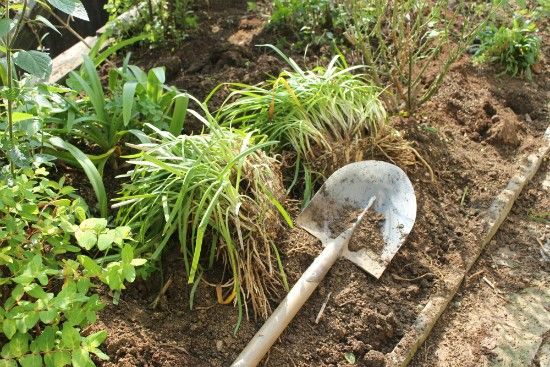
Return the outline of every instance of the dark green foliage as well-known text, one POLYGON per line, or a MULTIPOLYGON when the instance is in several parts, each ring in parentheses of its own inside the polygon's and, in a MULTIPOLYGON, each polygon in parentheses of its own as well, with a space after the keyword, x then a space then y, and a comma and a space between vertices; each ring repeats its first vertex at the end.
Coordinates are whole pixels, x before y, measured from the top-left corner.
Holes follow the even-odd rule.
POLYGON ((191 8, 195 0, 148 0, 144 1, 128 0, 109 0, 105 8, 111 15, 112 19, 137 5, 141 21, 136 23, 129 30, 126 24, 119 24, 128 34, 134 35, 141 33, 148 35, 148 39, 153 45, 160 45, 166 41, 171 41, 180 42, 187 38, 187 31, 196 28, 198 21, 191 8))
POLYGON ((327 0, 307 0, 303 1, 295 0, 275 0, 271 20, 271 25, 277 29, 289 31, 295 35, 300 41, 311 42, 315 44, 320 44, 329 40, 333 39, 334 35, 332 29, 333 20, 338 17, 337 10, 333 1, 327 0))

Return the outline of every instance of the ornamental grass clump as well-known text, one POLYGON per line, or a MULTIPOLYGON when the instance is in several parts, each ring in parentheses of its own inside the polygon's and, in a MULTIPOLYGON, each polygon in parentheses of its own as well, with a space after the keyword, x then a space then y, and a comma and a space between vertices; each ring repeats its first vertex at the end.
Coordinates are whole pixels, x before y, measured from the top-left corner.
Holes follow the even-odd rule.
POLYGON ((218 112, 219 119, 226 125, 243 126, 248 130, 256 130, 274 140, 279 141, 278 149, 291 149, 295 151, 298 160, 308 162, 316 160, 320 154, 330 153, 335 144, 343 144, 368 136, 375 136, 385 122, 386 112, 378 97, 382 90, 364 81, 362 74, 352 74, 362 66, 343 67, 338 64, 340 57, 334 57, 326 68, 320 67, 305 71, 274 47, 270 46, 284 58, 291 66, 294 71, 284 71, 276 78, 255 86, 234 83, 230 85, 232 92, 218 112))
POLYGON ((248 316, 247 301, 255 314, 266 318, 270 310, 268 300, 278 294, 287 285, 278 252, 274 242, 284 217, 291 226, 289 217, 282 207, 282 183, 276 160, 267 156, 262 150, 272 143, 247 131, 219 127, 208 113, 207 120, 194 111, 189 111, 208 126, 209 133, 176 136, 148 125, 155 133, 149 137, 150 141, 131 147, 140 150, 127 161, 135 167, 125 175, 129 180, 124 186, 115 206, 120 208, 117 215, 117 221, 133 227, 141 244, 136 251, 141 254, 148 254, 150 258, 157 259, 173 235, 177 235, 189 284, 200 281, 203 269, 219 266, 221 278, 217 280, 218 301, 222 303, 236 302, 239 307, 239 322, 244 308, 248 316), (227 296, 221 297, 221 287, 232 289, 227 296))
POLYGON ((342 165, 354 161, 382 155, 397 163, 407 165, 415 162, 415 152, 399 134, 386 123, 386 111, 379 97, 383 90, 370 83, 361 73, 356 73, 362 66, 347 67, 344 60, 338 56, 334 57, 326 68, 320 67, 304 71, 295 62, 273 46, 267 45, 277 52, 292 67, 292 71, 284 71, 278 77, 254 86, 236 83, 230 84, 231 92, 218 112, 217 117, 223 125, 243 128, 249 131, 257 131, 267 136, 271 140, 279 141, 278 145, 269 147, 274 152, 285 152, 284 156, 293 155, 290 165, 296 168, 294 179, 288 190, 290 191, 296 182, 300 172, 304 173, 304 201, 308 201, 315 176, 326 176, 342 165), (398 154, 394 156, 385 150, 389 149, 398 154))

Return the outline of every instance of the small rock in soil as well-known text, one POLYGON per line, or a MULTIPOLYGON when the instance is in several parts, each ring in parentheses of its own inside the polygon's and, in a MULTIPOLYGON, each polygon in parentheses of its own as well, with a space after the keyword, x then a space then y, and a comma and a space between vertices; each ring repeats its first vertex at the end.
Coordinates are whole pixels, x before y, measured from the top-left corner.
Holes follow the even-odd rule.
POLYGON ((385 355, 381 352, 374 350, 369 350, 364 357, 365 367, 384 367, 386 366, 386 362, 385 355))

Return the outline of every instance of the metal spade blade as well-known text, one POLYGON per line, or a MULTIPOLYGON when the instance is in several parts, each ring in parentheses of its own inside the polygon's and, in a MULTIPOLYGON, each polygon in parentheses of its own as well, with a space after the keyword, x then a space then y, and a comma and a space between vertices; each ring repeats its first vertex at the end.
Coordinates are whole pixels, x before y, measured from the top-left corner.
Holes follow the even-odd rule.
MULTIPOLYGON (((412 229, 416 216, 416 199, 412 184, 404 172, 397 166, 381 161, 363 161, 346 165, 330 176, 308 205, 297 218, 297 224, 316 237, 324 244, 340 235, 342 231, 334 232, 344 227, 342 222, 347 220, 350 226, 355 218, 367 207, 371 199, 376 198, 370 209, 384 217, 380 222, 380 236, 384 244, 365 244, 359 251, 351 251, 344 247, 342 255, 377 278, 381 276, 386 267, 402 245, 406 237, 412 229), (354 218, 353 213, 358 213, 354 218)), ((369 212, 364 217, 368 218, 369 212)))

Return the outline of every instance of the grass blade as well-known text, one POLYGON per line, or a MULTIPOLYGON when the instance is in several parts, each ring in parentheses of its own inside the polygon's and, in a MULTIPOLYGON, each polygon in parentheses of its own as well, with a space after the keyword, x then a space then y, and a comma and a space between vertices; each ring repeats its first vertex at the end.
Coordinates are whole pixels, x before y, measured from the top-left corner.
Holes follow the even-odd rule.
POLYGON ((48 140, 54 146, 66 150, 74 157, 81 166, 88 178, 96 195, 101 216, 105 218, 108 216, 107 201, 107 197, 102 178, 94 164, 92 162, 80 149, 58 137, 53 137, 48 140))

